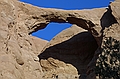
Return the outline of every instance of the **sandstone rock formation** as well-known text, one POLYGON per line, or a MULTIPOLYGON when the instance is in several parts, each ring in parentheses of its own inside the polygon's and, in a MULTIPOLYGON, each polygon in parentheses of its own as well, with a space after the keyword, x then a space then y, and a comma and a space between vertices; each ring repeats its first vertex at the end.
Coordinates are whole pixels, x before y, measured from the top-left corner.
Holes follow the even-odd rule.
POLYGON ((90 32, 87 31, 75 25, 71 26, 73 27, 67 29, 63 31, 55 37, 47 44, 42 53, 42 54, 39 55, 40 61, 41 67, 42 65, 43 71, 47 74, 49 74, 46 76, 52 77, 52 74, 57 74, 59 76, 62 72, 62 74, 75 75, 77 76, 79 73, 81 76, 82 77, 86 75, 87 67, 88 63, 90 62, 93 57, 94 53, 98 46, 96 41, 90 32), (49 76, 50 71, 51 73, 49 76), (47 64, 49 65, 46 65, 47 64))
POLYGON ((117 0, 114 2, 110 3, 109 7, 107 8, 102 8, 87 10, 61 10, 57 9, 41 8, 24 3, 20 2, 17 0, 0 0, 0 47, 0 79, 49 79, 47 78, 56 79, 75 79, 79 77, 81 79, 95 79, 95 76, 94 69, 98 55, 101 52, 100 49, 102 42, 103 39, 104 41, 104 37, 113 37, 118 40, 120 40, 120 25, 119 27, 120 21, 120 4, 119 0, 117 0), (31 36, 31 32, 32 33, 41 29, 43 29, 51 22, 65 23, 65 22, 73 24, 73 26, 72 27, 65 30, 52 39, 48 44, 47 41, 31 36))

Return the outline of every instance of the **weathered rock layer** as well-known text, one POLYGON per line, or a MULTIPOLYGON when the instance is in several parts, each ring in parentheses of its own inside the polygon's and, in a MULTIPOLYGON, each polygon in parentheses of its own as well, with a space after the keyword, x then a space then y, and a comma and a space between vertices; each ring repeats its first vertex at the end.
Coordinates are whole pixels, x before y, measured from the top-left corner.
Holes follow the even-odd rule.
POLYGON ((78 75, 80 75, 80 79, 95 79, 95 76, 94 69, 98 55, 101 52, 100 49, 102 42, 103 39, 104 41, 104 37, 112 37, 118 40, 120 40, 120 8, 120 4, 119 0, 117 0, 114 2, 110 3, 109 7, 107 8, 103 8, 87 10, 63 10, 55 9, 41 8, 20 2, 17 0, 0 0, 0 55, 0 79, 44 79, 48 78, 57 79, 71 79, 78 78, 78 75), (73 24, 73 26, 63 31, 55 37, 48 43, 45 40, 39 39, 30 35, 30 34, 46 27, 50 22, 67 23, 65 22, 73 24))

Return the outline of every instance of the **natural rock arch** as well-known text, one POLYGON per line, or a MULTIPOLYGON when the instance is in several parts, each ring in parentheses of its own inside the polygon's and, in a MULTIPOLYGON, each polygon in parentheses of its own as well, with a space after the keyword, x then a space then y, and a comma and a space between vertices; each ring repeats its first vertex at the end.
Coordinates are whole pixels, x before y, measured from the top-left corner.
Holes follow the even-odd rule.
MULTIPOLYGON (((102 27, 101 28, 100 24, 97 23, 97 24, 93 22, 92 21, 93 16, 90 18, 88 18, 90 14, 91 14, 95 11, 93 9, 93 12, 92 12, 88 10, 84 11, 85 12, 79 11, 74 11, 76 12, 72 11, 58 10, 55 9, 51 10, 52 9, 47 9, 47 12, 44 15, 44 10, 46 10, 46 9, 42 9, 43 13, 41 12, 40 14, 36 15, 31 15, 31 17, 29 17, 29 18, 26 22, 26 25, 28 25, 27 23, 32 23, 31 25, 33 26, 28 26, 28 30, 30 35, 31 33, 44 28, 51 22, 65 23, 68 22, 66 23, 76 24, 78 26, 83 28, 84 29, 89 31, 93 35, 97 42, 98 46, 97 50, 95 52, 93 57, 91 61, 88 65, 88 69, 87 72, 89 75, 89 71, 90 73, 93 68, 94 70, 96 59, 97 59, 97 55, 100 53, 100 49, 102 38, 102 33, 100 32, 102 27), (28 22, 31 21, 33 22, 28 22), (87 13, 89 14, 86 14, 87 13)), ((95 17, 97 16, 98 18, 96 19, 100 19, 100 15, 99 18, 96 14, 95 17)), ((101 17, 103 13, 101 10, 101 17)), ((105 9, 101 9, 104 10, 105 12, 105 9)))
MULTIPOLYGON (((107 37, 112 37, 118 40, 120 40, 120 30, 119 32, 120 26, 119 28, 120 20, 120 7, 120 3, 118 0, 114 2, 111 3, 108 8, 111 11, 109 12, 106 11, 108 10, 104 8, 85 10, 63 10, 53 9, 41 8, 20 2, 17 0, 0 0, 0 12, 1 10, 0 17, 0 22, 1 20, 0 27, 0 46, 1 44, 0 51, 1 53, 0 58, 0 78, 15 79, 42 79, 45 73, 42 72, 41 66, 39 63, 39 59, 37 56, 38 53, 41 52, 42 47, 48 42, 41 40, 40 40, 31 36, 30 34, 35 31, 45 28, 48 23, 53 22, 67 22, 71 23, 88 30, 94 37, 99 47, 101 46, 102 34, 103 34, 107 37), (109 24, 110 26, 103 28, 104 22, 107 23, 111 22, 110 18, 113 22, 109 24), (110 15, 109 14, 114 16, 106 16, 106 15, 110 15), (103 25, 100 24, 103 23, 103 25)), ((85 75, 86 76, 91 78, 88 79, 94 79, 95 78, 93 69, 94 69, 97 56, 100 52, 100 49, 98 48, 95 53, 91 63, 87 65, 90 67, 86 70, 91 72, 85 75)), ((72 65, 68 65, 68 71, 69 73, 69 68, 72 68, 72 65)), ((73 79, 76 78, 75 76, 73 79)), ((52 61, 52 59, 49 60, 52 61)), ((58 76, 55 77, 58 78, 58 76)), ((71 76, 68 77, 71 78, 71 76)))
POLYGON ((22 23, 24 20, 25 27, 23 27, 27 29, 27 33, 30 34, 33 32, 38 31, 36 30, 44 29, 47 25, 48 24, 51 22, 66 23, 76 24, 76 25, 85 29, 89 31, 94 37, 97 42, 98 46, 98 48, 94 54, 94 55, 91 62, 88 65, 88 70, 87 70, 88 72, 94 69, 97 57, 97 56, 100 52, 100 48, 102 39, 101 34, 102 36, 101 31, 102 27, 100 25, 100 20, 102 16, 106 10, 107 9, 101 9, 85 10, 82 11, 78 10, 68 10, 70 11, 65 10, 49 9, 39 8, 35 7, 31 7, 31 5, 29 5, 21 3, 20 5, 20 9, 23 11, 19 13, 21 14, 25 14, 23 15, 19 15, 19 17, 23 17, 25 18, 21 18, 22 23), (92 14, 97 12, 95 11, 99 11, 99 13, 95 15, 92 14), (34 12, 30 9, 37 9, 34 12), (94 16, 89 16, 92 15, 94 16), (96 19, 93 19, 94 18, 96 19))
MULTIPOLYGON (((104 25, 100 23, 103 23, 103 20, 106 19, 109 21, 110 21, 112 17, 113 21, 113 23, 112 24, 117 23, 117 22, 114 17, 115 16, 111 16, 111 12, 108 11, 112 9, 109 6, 108 10, 104 9, 101 9, 101 15, 99 14, 98 16, 97 14, 91 17, 89 15, 93 13, 94 13, 94 8, 93 11, 91 11, 87 10, 83 12, 81 11, 70 11, 60 10, 52 9, 54 10, 46 9, 49 11, 44 15, 42 14, 38 16, 32 16, 31 19, 36 20, 33 26, 32 27, 31 26, 29 30, 30 32, 28 33, 31 33, 40 29, 42 29, 46 27, 46 25, 50 23, 51 22, 66 23, 76 24, 78 27, 82 27, 84 29, 89 31, 93 36, 97 42, 98 48, 97 48, 91 61, 88 65, 87 75, 88 74, 92 73, 90 72, 95 70, 92 69, 94 69, 98 55, 102 52, 101 51, 102 38, 104 27, 103 29, 104 25), (103 11, 109 12, 108 13, 108 15, 107 16, 103 16, 104 15, 103 11), (91 18, 96 17, 97 17, 96 20, 100 21, 98 22, 97 22, 91 18), (43 19, 43 21, 38 21, 42 19, 43 19), (110 18, 109 16, 110 13, 110 18), (102 17, 102 20, 101 18, 102 17)), ((111 24, 109 25, 109 24, 108 22, 109 27, 111 24)), ((43 10, 44 12, 44 9, 43 10)))

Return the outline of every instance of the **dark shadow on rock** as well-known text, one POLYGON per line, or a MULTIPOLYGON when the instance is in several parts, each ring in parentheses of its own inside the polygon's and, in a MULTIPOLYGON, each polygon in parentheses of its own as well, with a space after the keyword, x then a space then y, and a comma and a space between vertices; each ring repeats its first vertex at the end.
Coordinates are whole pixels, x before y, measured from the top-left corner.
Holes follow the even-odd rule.
POLYGON ((40 60, 42 59, 46 59, 46 60, 51 57, 55 59, 57 59, 66 63, 71 64, 77 69, 79 74, 84 74, 86 73, 87 65, 91 60, 93 58, 95 51, 96 50, 98 46, 96 41, 90 32, 84 31, 86 32, 82 32, 74 36, 68 40, 67 40, 63 42, 50 47, 46 49, 38 56, 40 60))
POLYGON ((115 23, 118 23, 114 16, 113 17, 112 11, 110 5, 108 9, 107 7, 107 11, 105 12, 100 20, 102 28, 102 30, 104 30, 106 26, 108 29, 108 27, 115 23))

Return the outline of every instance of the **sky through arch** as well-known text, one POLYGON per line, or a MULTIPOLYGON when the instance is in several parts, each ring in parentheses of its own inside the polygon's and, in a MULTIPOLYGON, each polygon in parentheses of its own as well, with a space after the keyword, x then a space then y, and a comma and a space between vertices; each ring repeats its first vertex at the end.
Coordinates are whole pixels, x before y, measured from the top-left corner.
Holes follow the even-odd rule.
MULTIPOLYGON (((110 1, 115 1, 113 0, 20 0, 20 1, 32 4, 33 5, 40 7, 49 8, 65 9, 66 10, 76 10, 87 9, 98 8, 107 7, 109 5, 110 1)), ((54 36, 63 30, 70 27, 72 25, 68 23, 61 23, 63 24, 59 23, 50 23, 45 29, 38 31, 32 34, 34 36, 50 41, 54 36)))
POLYGON ((32 35, 37 37, 40 38, 50 41, 52 38, 63 30, 70 27, 71 25, 72 27, 72 24, 66 23, 57 23, 51 22, 53 23, 50 23, 46 26, 47 27, 43 29, 36 32, 32 33, 32 35))

